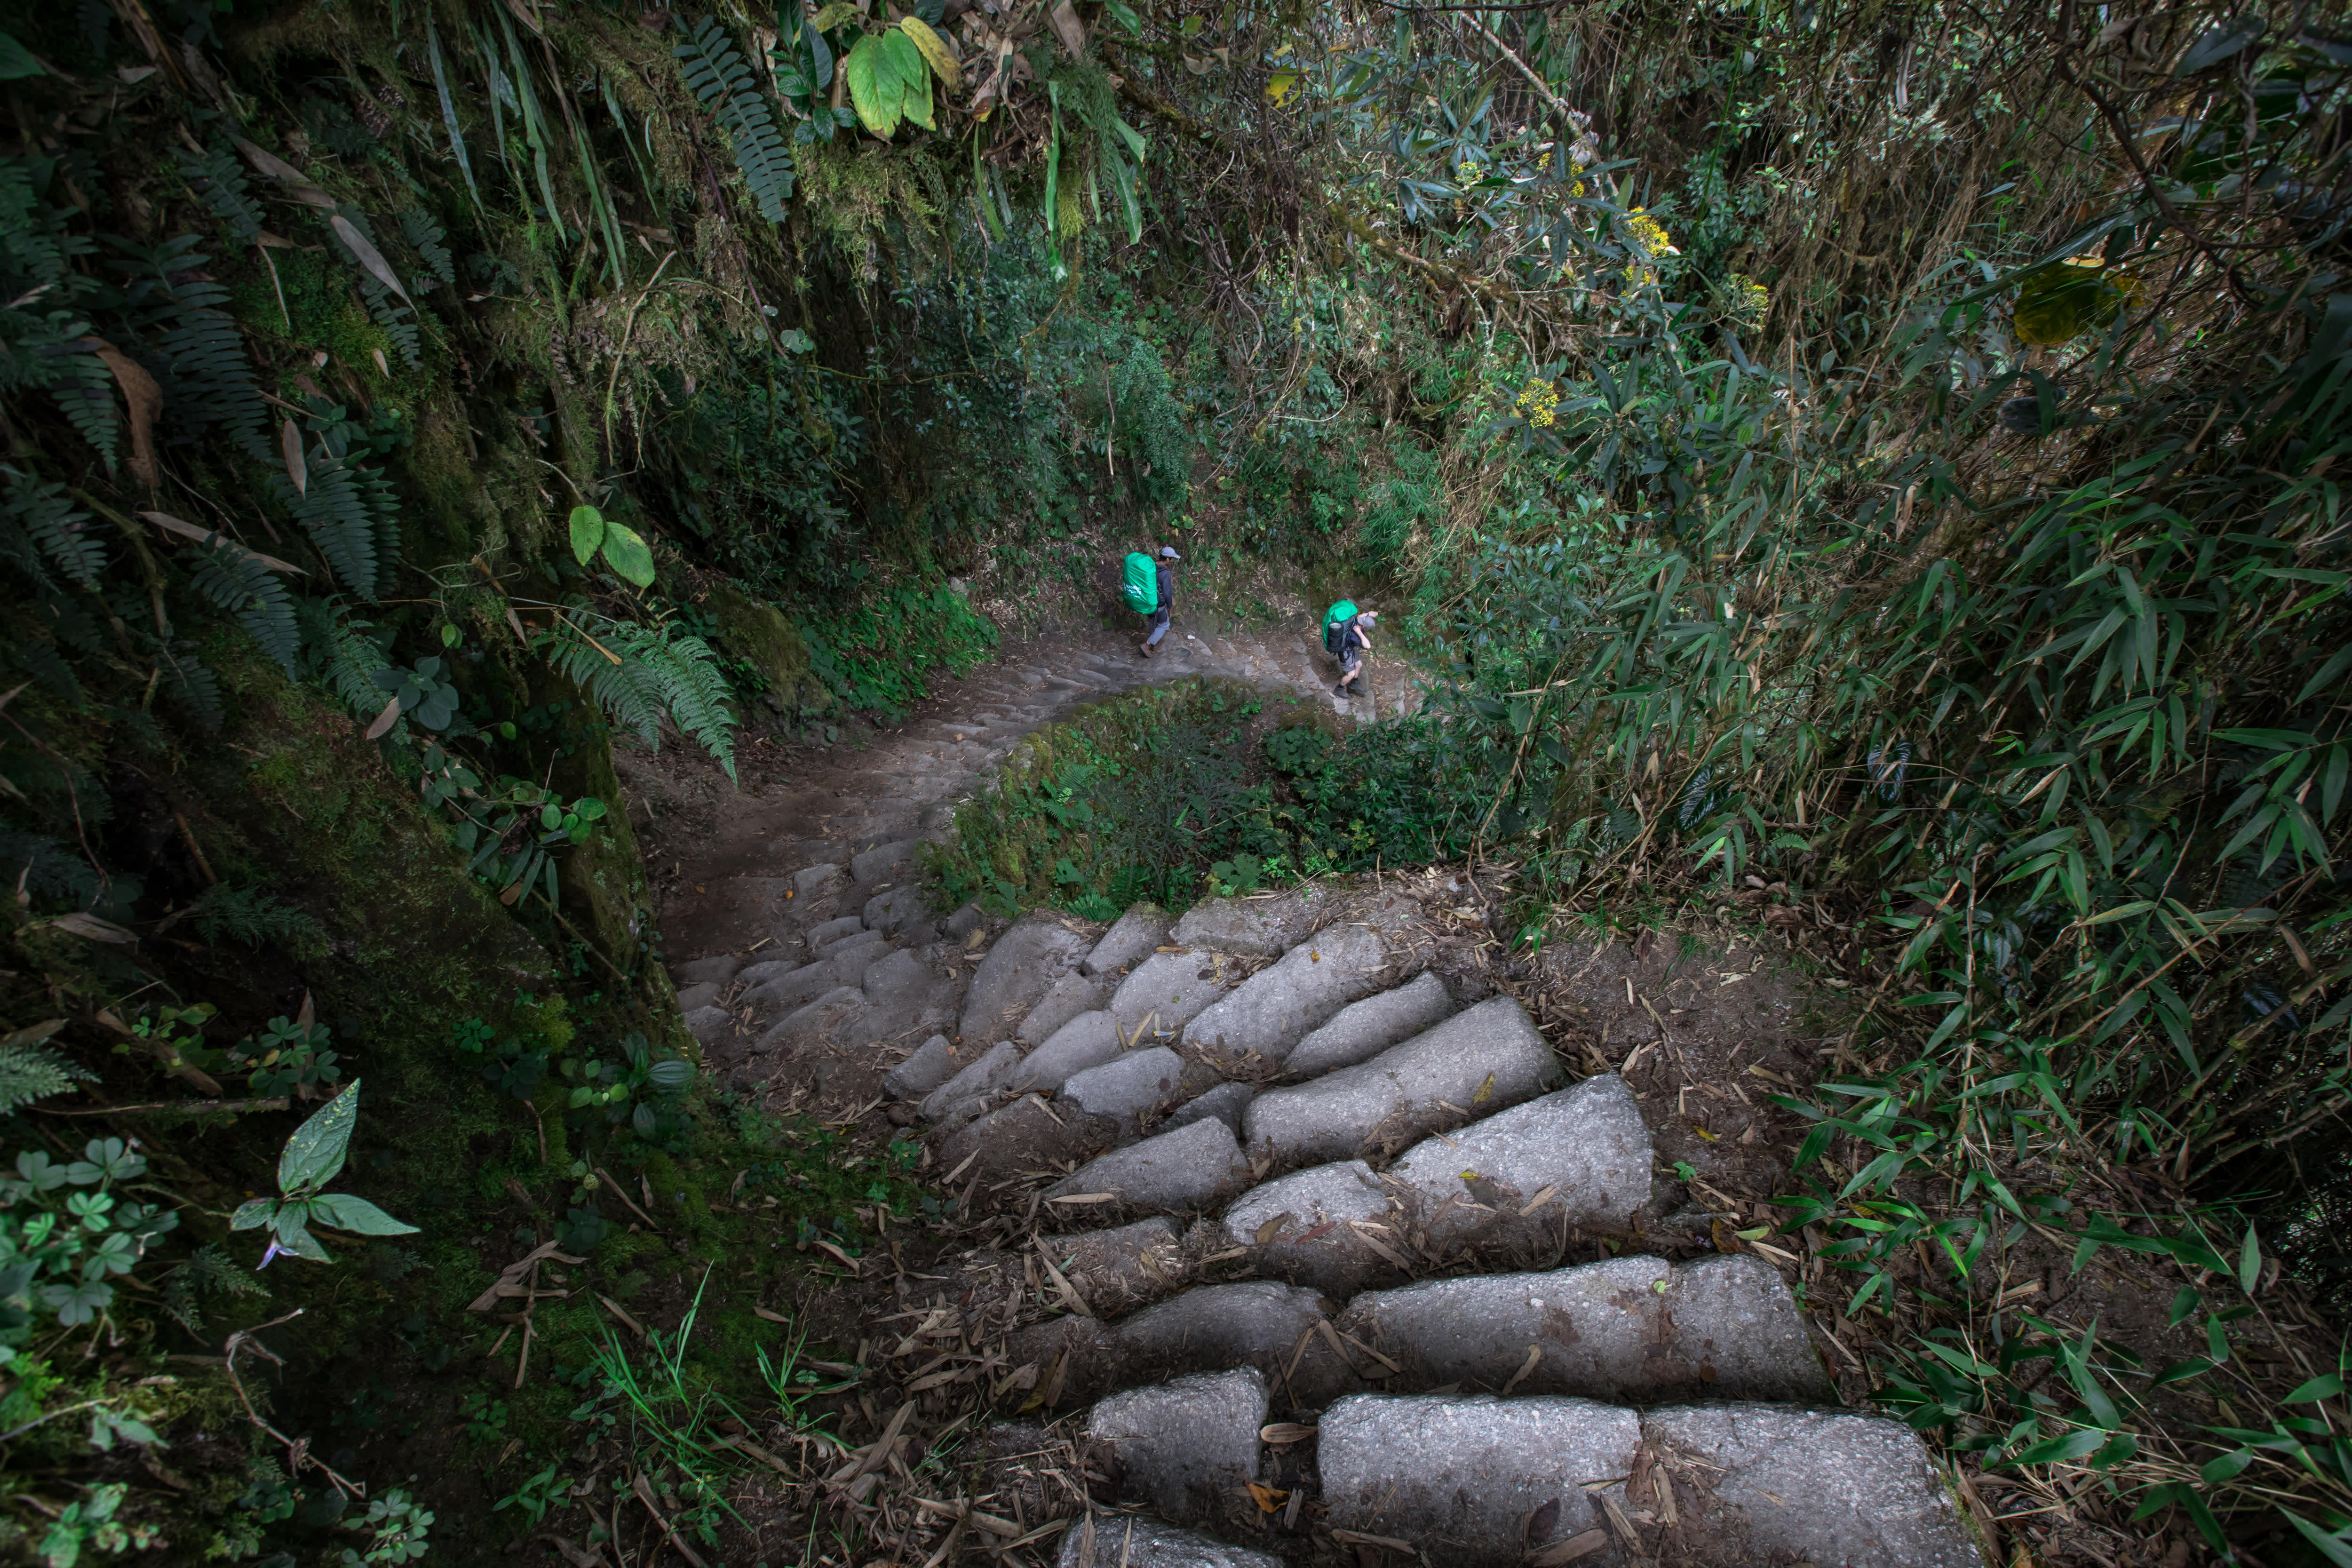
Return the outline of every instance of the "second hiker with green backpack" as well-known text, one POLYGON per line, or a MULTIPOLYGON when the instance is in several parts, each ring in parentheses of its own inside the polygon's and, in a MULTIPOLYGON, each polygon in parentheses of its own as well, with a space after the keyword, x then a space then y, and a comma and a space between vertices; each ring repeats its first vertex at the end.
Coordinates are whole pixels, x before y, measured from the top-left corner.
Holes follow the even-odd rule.
POLYGON ((1378 611, 1361 610, 1351 601, 1343 599, 1328 607, 1323 620, 1324 646, 1338 662, 1340 679, 1334 689, 1335 697, 1352 697, 1352 689, 1361 675, 1363 659, 1370 647, 1370 632, 1377 626, 1378 611))
POLYGON ((1158 560, 1141 552, 1129 552, 1123 561, 1121 595, 1128 607, 1145 616, 1150 634, 1139 647, 1143 658, 1154 657, 1155 647, 1169 631, 1173 586, 1172 563, 1181 559, 1172 547, 1162 546, 1158 552, 1158 560))

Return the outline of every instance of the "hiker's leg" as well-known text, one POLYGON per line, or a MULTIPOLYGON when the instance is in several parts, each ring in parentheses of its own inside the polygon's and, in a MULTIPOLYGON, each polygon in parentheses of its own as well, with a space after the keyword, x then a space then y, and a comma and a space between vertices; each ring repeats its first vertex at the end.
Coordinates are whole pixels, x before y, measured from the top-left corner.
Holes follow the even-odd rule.
POLYGON ((1154 612, 1149 623, 1152 630, 1145 642, 1146 647, 1155 646, 1168 632, 1170 626, 1170 612, 1163 606, 1154 612))

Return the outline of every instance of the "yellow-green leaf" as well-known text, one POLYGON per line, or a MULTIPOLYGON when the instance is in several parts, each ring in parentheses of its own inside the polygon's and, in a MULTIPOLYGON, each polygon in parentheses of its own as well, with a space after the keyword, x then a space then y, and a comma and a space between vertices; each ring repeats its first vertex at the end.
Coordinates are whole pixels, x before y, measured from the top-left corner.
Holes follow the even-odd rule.
POLYGON ((834 0, 816 13, 812 24, 815 31, 826 32, 846 21, 861 15, 860 8, 851 0, 834 0))
POLYGON ((887 140, 895 133, 900 122, 905 86, 879 37, 870 35, 860 38, 841 66, 856 116, 873 134, 887 140))
POLYGON ((899 26, 913 43, 932 71, 951 89, 960 86, 961 69, 945 39, 921 18, 910 15, 901 19, 899 26))
POLYGON ((594 556, 604 542, 607 524, 599 510, 593 506, 582 505, 573 509, 569 519, 571 540, 576 560, 585 566, 594 556))
POLYGON ((931 101, 930 72, 921 51, 905 31, 894 29, 879 37, 886 58, 896 72, 900 82, 900 110, 905 118, 927 129, 935 129, 931 101))
POLYGON ((642 536, 625 525, 606 519, 602 547, 604 561, 624 579, 639 587, 650 586, 656 576, 649 549, 642 536))
POLYGON ((1265 96, 1277 106, 1281 105, 1296 89, 1300 79, 1300 73, 1294 71, 1277 71, 1271 74, 1265 89, 1265 96))

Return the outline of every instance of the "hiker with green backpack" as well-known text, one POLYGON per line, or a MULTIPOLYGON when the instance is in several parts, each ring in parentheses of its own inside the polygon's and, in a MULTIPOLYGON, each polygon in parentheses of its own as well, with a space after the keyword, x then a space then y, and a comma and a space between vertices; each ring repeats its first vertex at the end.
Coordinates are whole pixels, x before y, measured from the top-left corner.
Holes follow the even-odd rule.
POLYGON ((1181 559, 1172 547, 1161 546, 1158 560, 1139 551, 1128 553, 1123 562, 1121 596, 1128 607, 1145 616, 1150 634, 1139 646, 1139 654, 1146 658, 1154 657, 1156 645, 1169 631, 1173 585, 1172 563, 1181 559))
POLYGON ((1332 693, 1338 697, 1352 697, 1351 689, 1361 675, 1363 658, 1370 647, 1370 632, 1377 627, 1378 611, 1361 610, 1351 601, 1343 599, 1333 604, 1326 612, 1322 625, 1325 647, 1338 661, 1340 678, 1332 693))

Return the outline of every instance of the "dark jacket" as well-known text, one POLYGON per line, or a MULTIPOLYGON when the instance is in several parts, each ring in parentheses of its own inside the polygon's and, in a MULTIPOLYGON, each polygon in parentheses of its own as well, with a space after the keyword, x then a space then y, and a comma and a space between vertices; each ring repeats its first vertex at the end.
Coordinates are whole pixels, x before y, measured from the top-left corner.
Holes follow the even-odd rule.
POLYGON ((1158 603, 1157 608, 1163 611, 1172 609, 1173 576, 1172 569, 1163 562, 1158 564, 1156 584, 1158 603))

